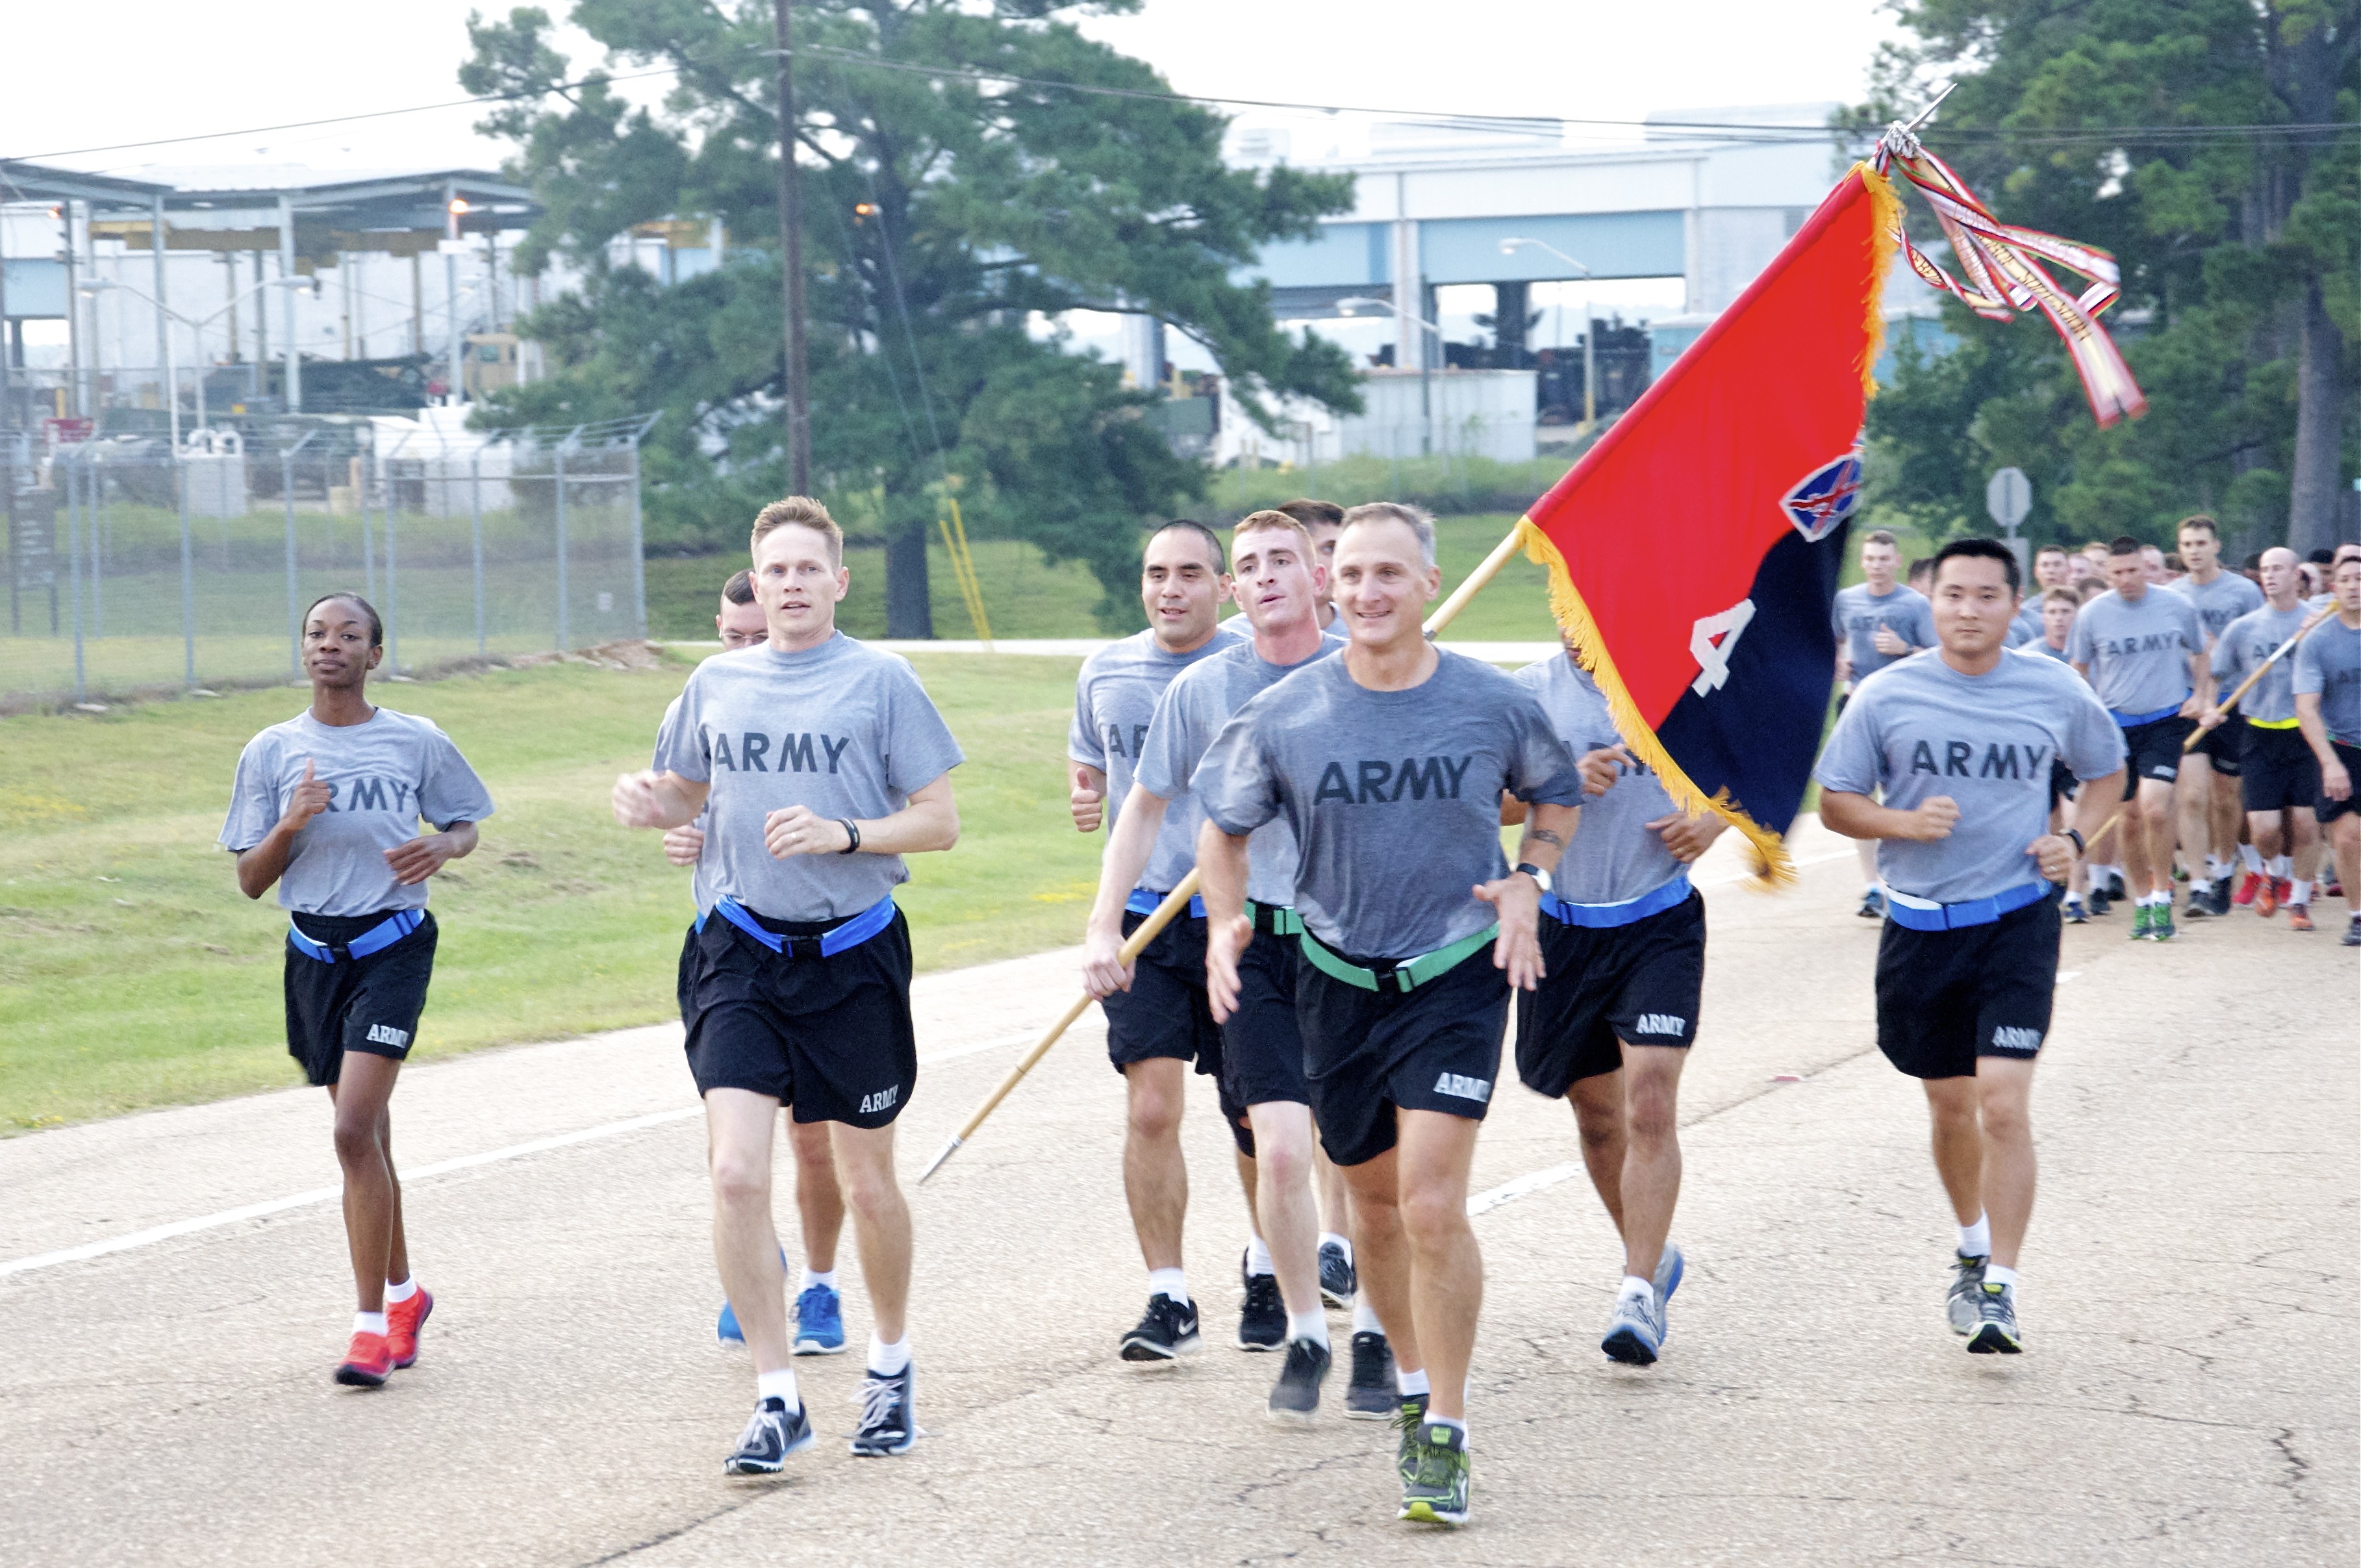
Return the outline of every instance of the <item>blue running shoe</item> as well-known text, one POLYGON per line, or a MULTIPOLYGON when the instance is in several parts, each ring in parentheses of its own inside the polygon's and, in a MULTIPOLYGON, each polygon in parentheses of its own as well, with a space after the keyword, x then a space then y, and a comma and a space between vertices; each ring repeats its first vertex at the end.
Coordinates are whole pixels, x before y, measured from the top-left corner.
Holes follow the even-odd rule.
POLYGON ((840 1294, 833 1288, 816 1283, 801 1292, 796 1300, 793 1354, 799 1356, 841 1354, 846 1348, 840 1294))
MULTIPOLYGON (((718 1341, 724 1344, 742 1344, 744 1336, 731 1306, 726 1299, 718 1315, 716 1332, 718 1341)), ((789 1266, 783 1246, 779 1251, 783 1271, 789 1266)))
POLYGON ((773 1475, 782 1471, 785 1458, 811 1445, 815 1437, 807 1414, 801 1407, 789 1413, 783 1399, 772 1396, 760 1401, 735 1450, 725 1461, 725 1473, 735 1475, 773 1475))
POLYGON ((1661 1248, 1659 1262, 1653 1275, 1652 1282, 1660 1306, 1668 1302, 1671 1296, 1677 1288, 1685 1275, 1685 1258, 1677 1245, 1668 1241, 1661 1248))

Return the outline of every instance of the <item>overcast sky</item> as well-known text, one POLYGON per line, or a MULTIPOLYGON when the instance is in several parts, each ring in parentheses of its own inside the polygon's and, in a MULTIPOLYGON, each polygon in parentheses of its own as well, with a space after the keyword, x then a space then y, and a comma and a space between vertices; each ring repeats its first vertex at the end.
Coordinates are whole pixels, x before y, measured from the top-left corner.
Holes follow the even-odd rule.
MULTIPOLYGON (((1373 0, 1148 0, 1140 16, 1089 21, 1088 31, 1153 63, 1180 90, 1212 94, 1471 113, 1624 118, 1660 108, 1860 99, 1873 49, 1894 30, 1874 0, 1659 0, 1646 6, 1581 0, 1461 0, 1444 5, 1373 0)), ((480 110, 460 107, 335 125, 83 154, 77 150, 454 100, 469 9, 501 10, 480 0, 402 0, 397 5, 244 0, 230 7, 192 7, 179 0, 113 0, 99 12, 28 2, 7 5, 8 82, 0 95, 0 158, 52 155, 75 167, 136 175, 144 166, 298 162, 324 170, 497 165, 506 148, 471 133, 480 110)), ((577 64, 592 62, 587 38, 572 36, 577 64)))

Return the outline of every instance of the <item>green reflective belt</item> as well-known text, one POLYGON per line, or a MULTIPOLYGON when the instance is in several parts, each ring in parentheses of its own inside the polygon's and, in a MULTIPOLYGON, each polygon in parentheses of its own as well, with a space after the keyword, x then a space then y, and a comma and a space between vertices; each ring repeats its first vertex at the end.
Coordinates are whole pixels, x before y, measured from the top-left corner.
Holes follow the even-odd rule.
POLYGON ((1257 932, 1267 931, 1281 938, 1301 934, 1303 927, 1300 915, 1292 907, 1258 905, 1249 900, 1246 905, 1246 916, 1257 932))
POLYGON ((1497 938, 1499 930, 1497 924, 1449 946, 1387 967, 1381 970, 1350 964, 1320 943, 1307 928, 1300 933, 1301 952, 1313 966, 1333 978, 1360 989, 1376 992, 1392 987, 1407 992, 1451 970, 1497 938))

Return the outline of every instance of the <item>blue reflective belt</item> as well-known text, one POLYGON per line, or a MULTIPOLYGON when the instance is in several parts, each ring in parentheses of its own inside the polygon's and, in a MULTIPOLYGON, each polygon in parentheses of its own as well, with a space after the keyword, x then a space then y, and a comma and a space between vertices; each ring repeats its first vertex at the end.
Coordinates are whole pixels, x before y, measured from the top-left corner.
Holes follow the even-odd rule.
POLYGON ((1540 905, 1542 912, 1567 925, 1590 928, 1610 928, 1629 925, 1679 905, 1688 898, 1693 889, 1685 871, 1662 887, 1633 899, 1609 905, 1576 904, 1565 901, 1554 894, 1543 895, 1540 905))
POLYGON ((1913 898, 1887 890, 1887 914, 1897 925, 1916 931, 1953 930, 1992 924, 2005 916, 2051 896, 2054 884, 2037 881, 1991 897, 1946 905, 1913 898))
POLYGON ((289 938, 291 946, 304 956, 323 962, 333 963, 341 956, 357 960, 392 946, 415 930, 423 921, 423 911, 402 909, 344 945, 323 944, 310 938, 291 922, 289 938))
MULTIPOLYGON (((725 895, 718 898, 712 913, 720 916, 773 952, 789 956, 790 943, 816 942, 819 957, 830 957, 859 945, 883 932, 893 922, 896 910, 891 894, 836 927, 815 938, 796 938, 774 933, 763 927, 739 902, 725 895)), ((709 916, 699 915, 696 928, 701 933, 709 916)))
MULTIPOLYGON (((1126 911, 1142 916, 1152 914, 1169 894, 1144 888, 1136 888, 1126 902, 1126 911)), ((1191 917, 1204 918, 1205 911, 1202 895, 1192 895, 1189 903, 1187 913, 1191 917)))
POLYGON ((2155 711, 2143 714, 2131 714, 2110 709, 2110 716, 2119 727, 2126 729, 2155 722, 2179 714, 2187 698, 2185 694, 2184 697, 2155 711))

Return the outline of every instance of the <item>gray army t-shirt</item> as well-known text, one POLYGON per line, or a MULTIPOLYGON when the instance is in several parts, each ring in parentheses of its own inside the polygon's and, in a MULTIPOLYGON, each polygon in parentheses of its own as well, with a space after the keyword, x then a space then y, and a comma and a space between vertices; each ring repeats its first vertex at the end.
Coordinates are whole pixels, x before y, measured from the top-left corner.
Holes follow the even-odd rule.
POLYGON ((1880 627, 1888 627, 1916 649, 1931 648, 1937 640, 1928 599, 1905 585, 1897 585, 1892 592, 1882 598, 1872 595, 1866 582, 1840 589, 1833 598, 1832 625, 1836 637, 1849 651, 1851 678, 1856 682, 1908 654, 1888 655, 1874 647, 1874 634, 1880 627))
POLYGON ((2204 638, 2197 609, 2186 596, 2149 587, 2136 604, 2125 600, 2114 589, 2101 594, 2085 604, 2078 614, 2069 641, 2070 661, 2088 667, 2091 683, 2103 706, 2120 720, 2179 707, 2191 694, 2189 655, 2204 651, 2204 638))
POLYGON ((2323 721, 2333 740, 2348 746, 2361 747, 2361 631, 2346 627, 2340 617, 2328 620, 2307 637, 2288 658, 2296 665, 2292 677, 2293 693, 2320 695, 2323 721))
MULTIPOLYGON (((1601 795, 1583 797, 1580 823, 1553 877, 1558 897, 1569 903, 1598 905, 1622 904, 1656 891, 1687 870, 1644 824, 1678 812, 1655 773, 1642 764, 1620 765, 1617 782, 1601 795)), ((1620 743, 1604 696, 1572 657, 1561 653, 1520 669, 1514 677, 1536 694, 1558 735, 1576 756, 1620 743)))
MULTIPOLYGON (((2310 618, 2301 602, 2282 612, 2266 605, 2229 622, 2215 641, 2211 662, 2220 697, 2226 698, 2248 675, 2267 662, 2310 618)), ((2248 719, 2277 725, 2296 718, 2292 683, 2295 652, 2273 663, 2239 701, 2238 712, 2248 719)))
POLYGON ((2239 573, 2221 571, 2211 584, 2199 585, 2192 576, 2184 576, 2169 585, 2169 589, 2189 599, 2198 612, 2208 644, 2217 640, 2231 622, 2265 604, 2263 591, 2250 579, 2239 573))
MULTIPOLYGON (((714 892, 708 872, 712 864, 709 842, 691 868, 692 905, 701 914, 713 907, 714 892)), ((660 724, 658 738, 651 765, 660 770, 666 747, 672 743, 681 707, 680 698, 675 697, 668 707, 660 724)), ((700 810, 690 825, 702 831, 708 829, 709 806, 700 810)))
POLYGON ((1575 756, 1558 738, 1536 697, 1507 673, 1468 657, 1440 649, 1438 668, 1423 684, 1402 691, 1375 691, 1355 683, 1343 656, 1319 660, 1263 691, 1240 708, 1199 764, 1191 784, 1208 817, 1227 833, 1242 837, 1283 814, 1301 850, 1293 905, 1317 939, 1337 950, 1364 958, 1409 959, 1446 947, 1495 923, 1496 912, 1470 889, 1507 873, 1499 837, 1499 804, 1503 790, 1530 802, 1577 806, 1583 802, 1575 756))
POLYGON ((277 891, 283 908, 324 916, 355 917, 387 910, 423 908, 428 900, 428 883, 398 885, 384 853, 418 835, 421 819, 438 828, 488 818, 495 807, 478 777, 446 735, 429 719, 379 707, 369 720, 356 726, 328 726, 306 712, 262 731, 246 745, 237 762, 231 803, 218 842, 235 853, 254 848, 277 826, 310 760, 316 778, 329 783, 331 802, 298 832, 277 891))
POLYGON ((874 905, 909 876, 901 856, 862 852, 774 858, 763 842, 765 819, 774 810, 800 804, 825 818, 876 819, 904 809, 910 795, 961 762, 963 754, 906 660, 840 633, 813 649, 784 653, 765 645, 708 658, 691 674, 655 752, 655 767, 711 786, 704 814, 707 837, 698 870, 708 874, 707 889, 777 920, 818 921, 848 917, 874 905))
MULTIPOLYGON (((1305 664, 1343 650, 1343 638, 1325 634, 1313 654, 1292 665, 1279 665, 1262 659, 1251 641, 1241 641, 1183 670, 1168 686, 1150 723, 1142 752, 1137 760, 1137 783, 1171 803, 1166 817, 1183 817, 1191 856, 1204 812, 1189 786, 1197 765, 1228 720, 1247 700, 1305 664)), ((1281 906, 1292 904, 1297 869, 1297 849, 1287 819, 1280 816, 1257 828, 1250 838, 1247 896, 1256 903, 1281 906)))
MULTIPOLYGON (((1111 833, 1118 820, 1121 803, 1129 792, 1155 711, 1168 686, 1186 668, 1234 648, 1242 636, 1236 618, 1218 624, 1212 638, 1196 649, 1174 655, 1158 645, 1151 629, 1123 639, 1087 657, 1078 677, 1076 706, 1069 734, 1069 758, 1095 768, 1106 775, 1105 828, 1111 833)), ((1195 866, 1195 831, 1188 814, 1169 812, 1143 873, 1142 885, 1159 894, 1170 891, 1195 866)))
POLYGON ((1889 668, 1857 689, 1831 734, 1814 772, 1822 789, 1868 795, 1882 789, 1885 806, 1909 812, 1931 796, 1948 795, 1960 813, 1949 837, 1929 843, 1888 839, 1876 844, 1880 876, 1888 887, 1907 895, 1948 904, 1990 897, 2040 879, 2026 846, 2048 832, 2050 764, 2062 761, 2080 781, 2102 778, 2123 766, 2126 750, 2121 731, 2073 669, 2037 656, 2002 656, 1993 671, 1976 677, 1961 674, 1937 653, 1889 668))

